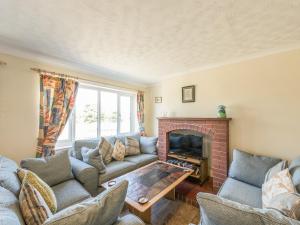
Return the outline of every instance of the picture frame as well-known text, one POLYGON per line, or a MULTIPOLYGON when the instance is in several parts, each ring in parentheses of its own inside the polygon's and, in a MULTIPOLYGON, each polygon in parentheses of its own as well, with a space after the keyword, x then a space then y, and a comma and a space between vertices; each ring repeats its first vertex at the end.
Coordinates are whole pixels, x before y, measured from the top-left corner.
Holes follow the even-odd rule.
POLYGON ((191 85, 183 87, 182 88, 182 102, 184 103, 195 102, 195 85, 191 85))
POLYGON ((155 97, 155 103, 162 103, 162 97, 155 97))

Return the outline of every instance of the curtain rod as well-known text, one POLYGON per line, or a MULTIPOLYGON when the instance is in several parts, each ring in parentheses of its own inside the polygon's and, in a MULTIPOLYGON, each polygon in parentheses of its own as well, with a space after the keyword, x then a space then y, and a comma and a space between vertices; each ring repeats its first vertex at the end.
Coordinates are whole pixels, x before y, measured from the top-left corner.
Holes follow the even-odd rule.
POLYGON ((108 86, 112 88, 118 88, 125 89, 133 91, 138 91, 138 90, 130 88, 122 87, 123 86, 113 85, 108 83, 92 80, 84 78, 81 78, 67 74, 59 73, 45 70, 37 68, 29 68, 33 71, 41 73, 42 72, 50 74, 54 76, 58 76, 67 78, 76 79, 76 80, 89 82, 96 83, 108 86))
POLYGON ((0 61, 0 65, 7 65, 7 63, 3 61, 0 61))

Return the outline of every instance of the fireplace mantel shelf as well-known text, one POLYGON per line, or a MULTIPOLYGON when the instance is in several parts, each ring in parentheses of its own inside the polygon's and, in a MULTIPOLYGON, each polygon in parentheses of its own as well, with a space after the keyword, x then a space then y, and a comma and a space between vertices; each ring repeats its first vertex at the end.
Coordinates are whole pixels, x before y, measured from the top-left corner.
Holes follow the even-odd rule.
POLYGON ((233 119, 231 118, 204 118, 198 117, 200 118, 186 117, 157 117, 158 120, 180 120, 197 121, 229 121, 233 119))

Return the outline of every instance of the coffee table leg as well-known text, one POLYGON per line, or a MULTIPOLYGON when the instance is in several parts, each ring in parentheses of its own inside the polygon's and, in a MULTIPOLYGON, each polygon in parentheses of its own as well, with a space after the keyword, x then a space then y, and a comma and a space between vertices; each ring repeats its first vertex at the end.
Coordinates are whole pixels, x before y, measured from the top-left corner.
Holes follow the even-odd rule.
POLYGON ((165 195, 165 199, 166 198, 170 200, 175 200, 176 199, 175 194, 175 189, 176 188, 172 189, 169 193, 165 195))
POLYGON ((130 206, 128 206, 129 211, 137 216, 142 219, 145 223, 150 224, 151 224, 151 207, 145 211, 143 212, 141 212, 130 206))

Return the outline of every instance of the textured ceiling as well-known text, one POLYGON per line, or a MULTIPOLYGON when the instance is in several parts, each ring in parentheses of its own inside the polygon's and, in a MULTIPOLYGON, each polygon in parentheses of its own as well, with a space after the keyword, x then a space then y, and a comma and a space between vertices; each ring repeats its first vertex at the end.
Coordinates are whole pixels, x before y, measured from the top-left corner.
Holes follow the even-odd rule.
POLYGON ((224 63, 291 47, 300 46, 300 0, 49 0, 45 1, 37 0, 0 0, 0 43, 21 50, 75 64, 84 69, 104 74, 114 79, 122 79, 129 82, 137 82, 145 84, 153 83, 170 76, 224 63))

